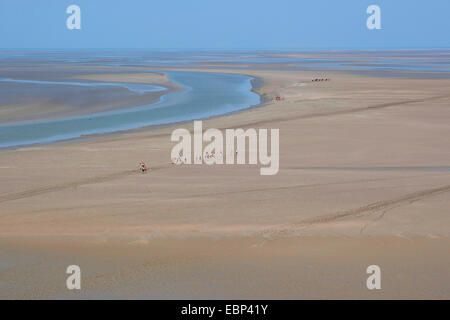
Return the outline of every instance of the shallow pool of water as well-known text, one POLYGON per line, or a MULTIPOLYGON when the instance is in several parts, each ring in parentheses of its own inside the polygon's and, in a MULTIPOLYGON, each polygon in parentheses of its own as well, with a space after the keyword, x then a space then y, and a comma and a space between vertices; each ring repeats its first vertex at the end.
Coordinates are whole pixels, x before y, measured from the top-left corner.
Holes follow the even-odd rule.
POLYGON ((260 103, 260 97, 252 91, 251 77, 243 75, 194 72, 168 71, 167 73, 173 83, 181 85, 184 89, 164 95, 158 103, 115 111, 105 112, 74 117, 10 124, 0 125, 0 148, 7 148, 59 141, 76 138, 88 135, 114 132, 139 128, 145 126, 166 124, 205 118, 221 115, 245 109, 260 103))

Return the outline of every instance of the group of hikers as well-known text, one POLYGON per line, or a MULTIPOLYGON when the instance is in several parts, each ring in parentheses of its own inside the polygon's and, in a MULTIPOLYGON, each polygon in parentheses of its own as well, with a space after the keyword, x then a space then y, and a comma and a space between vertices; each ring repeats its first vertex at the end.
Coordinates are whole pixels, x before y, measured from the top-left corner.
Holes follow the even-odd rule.
MULTIPOLYGON (((223 155, 221 151, 216 154, 214 150, 213 152, 209 153, 210 152, 205 152, 204 157, 206 159, 214 159, 219 160, 219 161, 223 159, 223 155)), ((187 161, 187 159, 185 155, 184 157, 180 155, 177 157, 172 158, 172 164, 179 164, 186 163, 187 161)), ((197 160, 201 163, 203 158, 201 157, 203 156, 198 156, 197 160)))
POLYGON ((318 79, 320 78, 316 78, 311 80, 312 82, 323 81, 330 81, 330 79, 326 78, 322 78, 318 79))
POLYGON ((172 164, 180 164, 185 163, 187 162, 187 158, 185 157, 183 158, 179 156, 180 157, 172 158, 172 164))
MULTIPOLYGON (((221 151, 216 154, 214 150, 213 152, 209 153, 210 152, 205 152, 204 157, 206 159, 215 159, 218 161, 223 160, 223 155, 221 151)), ((186 163, 187 161, 187 157, 185 156, 180 155, 177 157, 172 158, 172 164, 179 164, 186 163)), ((139 164, 139 171, 142 173, 146 173, 150 170, 142 160, 139 164)), ((197 158, 201 164, 203 157, 202 159, 202 155, 197 158)), ((236 152, 235 151, 236 155, 238 154, 237 150, 236 152)))

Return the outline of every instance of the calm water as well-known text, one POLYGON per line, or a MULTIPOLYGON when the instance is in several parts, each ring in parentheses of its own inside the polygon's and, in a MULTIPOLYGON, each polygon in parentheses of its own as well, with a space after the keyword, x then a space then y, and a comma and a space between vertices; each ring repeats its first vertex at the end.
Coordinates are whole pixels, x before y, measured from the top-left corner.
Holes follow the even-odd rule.
POLYGON ((183 86, 182 90, 174 92, 162 97, 161 101, 153 104, 123 110, 93 114, 67 118, 4 125, 0 125, 0 148, 6 148, 43 143, 48 143, 63 140, 76 138, 86 135, 113 132, 133 129, 146 126, 172 123, 210 117, 224 114, 245 109, 260 103, 260 99, 258 95, 251 91, 252 86, 251 82, 252 78, 244 75, 169 71, 168 74, 172 82, 183 86))
POLYGON ((81 82, 69 81, 52 81, 32 80, 14 79, 4 78, 0 78, 0 82, 16 83, 35 84, 43 86, 70 86, 93 87, 110 87, 108 86, 117 87, 122 87, 127 89, 132 92, 134 92, 141 95, 147 93, 161 91, 166 88, 158 86, 146 84, 132 83, 106 82, 88 81, 81 82))
POLYGON ((137 50, 105 51, 93 51, 89 50, 77 51, 0 51, 0 66, 23 66, 39 64, 51 65, 104 66, 127 66, 131 67, 148 66, 152 67, 163 66, 193 66, 211 63, 228 64, 253 64, 261 66, 267 64, 272 69, 286 69, 288 64, 289 69, 308 70, 320 70, 333 69, 355 71, 367 70, 385 71, 450 72, 450 50, 380 50, 368 51, 360 50, 350 51, 346 50, 328 51, 302 51, 298 52, 280 51, 191 51, 147 51, 137 50))
MULTIPOLYGON (((156 86, 142 84, 116 83, 84 81, 70 82, 67 78, 56 81, 52 79, 31 78, 27 79, 23 72, 30 72, 29 66, 44 68, 51 66, 72 66, 101 67, 119 66, 124 67, 144 67, 156 69, 160 66, 214 67, 218 64, 225 69, 229 67, 246 69, 257 68, 325 71, 331 69, 344 70, 357 73, 361 72, 376 76, 421 77, 446 78, 450 77, 450 50, 343 51, 278 52, 226 51, 143 51, 139 50, 103 51, 10 51, 0 51, 0 85, 4 83, 5 92, 3 97, 7 104, 18 103, 9 101, 19 97, 23 99, 26 92, 13 90, 8 87, 21 82, 36 94, 40 93, 41 89, 72 88, 79 87, 100 89, 109 86, 121 87, 113 92, 117 93, 121 90, 138 95, 163 89, 156 86)), ((259 96, 251 92, 251 77, 240 75, 186 72, 168 72, 172 81, 181 85, 184 89, 162 97, 158 103, 125 110, 61 119, 18 124, 0 125, 0 148, 5 148, 51 142, 79 137, 86 135, 133 129, 145 126, 172 123, 210 117, 244 109, 259 104, 259 96)), ((73 95, 63 94, 64 103, 76 105, 83 96, 69 92, 73 95)), ((58 68, 50 68, 54 75, 58 68)), ((62 103, 58 100, 53 103, 62 103)))

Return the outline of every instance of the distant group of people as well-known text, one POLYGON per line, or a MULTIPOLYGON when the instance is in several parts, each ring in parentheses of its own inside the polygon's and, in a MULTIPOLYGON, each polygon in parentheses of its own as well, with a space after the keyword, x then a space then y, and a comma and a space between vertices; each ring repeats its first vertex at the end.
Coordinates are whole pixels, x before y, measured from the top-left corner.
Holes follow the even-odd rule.
MULTIPOLYGON (((217 153, 214 151, 210 153, 206 151, 204 155, 204 159, 215 159, 219 164, 223 159, 223 154, 221 151, 217 153)), ((185 156, 180 155, 177 157, 175 157, 170 160, 172 160, 172 164, 180 164, 187 163, 187 157, 185 156)), ((150 170, 144 162, 140 162, 139 165, 139 171, 142 173, 146 173, 150 170)), ((198 162, 202 163, 203 157, 201 156, 197 157, 198 162)), ((236 149, 235 153, 237 156, 238 152, 236 149)))
MULTIPOLYGON (((223 156, 222 152, 219 152, 216 156, 215 152, 211 152, 210 154, 207 152, 205 152, 205 158, 208 159, 215 159, 220 160, 224 157, 223 156)), ((201 157, 200 155, 200 159, 201 161, 201 157)))
POLYGON ((181 156, 172 158, 172 164, 180 164, 185 163, 187 162, 187 158, 185 157, 179 157, 181 156))
MULTIPOLYGON (((214 151, 210 153, 205 151, 204 158, 209 160, 210 159, 222 160, 223 159, 223 155, 222 152, 217 153, 217 155, 214 151)), ((172 158, 172 163, 175 164, 179 164, 186 163, 187 161, 187 159, 185 155, 184 157, 180 155, 177 157, 172 158)), ((201 163, 203 159, 203 157, 202 156, 198 156, 198 157, 196 160, 201 163)))
POLYGON ((330 79, 326 78, 316 78, 311 80, 312 82, 323 81, 332 81, 330 79))

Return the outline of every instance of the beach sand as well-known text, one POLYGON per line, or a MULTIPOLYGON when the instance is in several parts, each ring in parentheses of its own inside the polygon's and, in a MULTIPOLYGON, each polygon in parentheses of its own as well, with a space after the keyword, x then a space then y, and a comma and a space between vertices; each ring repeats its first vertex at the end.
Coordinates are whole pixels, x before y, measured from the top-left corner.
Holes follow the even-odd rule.
MULTIPOLYGON (((171 165, 171 130, 182 127, 192 130, 192 122, 80 140, 0 151, 0 298, 269 298, 273 299, 328 298, 431 298, 450 299, 450 258, 448 254, 450 229, 450 107, 450 80, 373 77, 339 72, 248 70, 244 72, 263 80, 257 91, 266 101, 264 106, 204 121, 203 128, 280 128, 280 170, 276 176, 261 176, 256 165, 171 165), (65 288, 65 268, 71 264, 80 265, 82 272, 82 290, 73 292, 65 288), (381 266, 382 290, 368 290, 366 268, 373 264, 381 266), (152 168, 148 174, 138 174, 137 163, 144 161, 152 168), (330 78, 328 82, 311 82, 315 78, 330 78), (274 96, 283 96, 285 101, 273 101, 274 96)), ((243 73, 241 69, 208 69, 200 71, 243 73)), ((124 81, 131 76, 116 74, 115 79, 124 81)))

